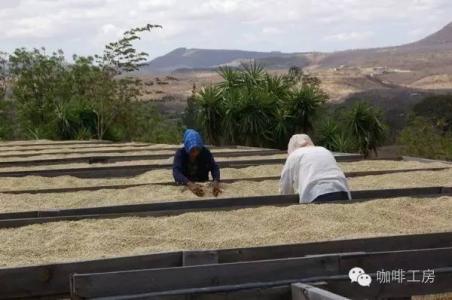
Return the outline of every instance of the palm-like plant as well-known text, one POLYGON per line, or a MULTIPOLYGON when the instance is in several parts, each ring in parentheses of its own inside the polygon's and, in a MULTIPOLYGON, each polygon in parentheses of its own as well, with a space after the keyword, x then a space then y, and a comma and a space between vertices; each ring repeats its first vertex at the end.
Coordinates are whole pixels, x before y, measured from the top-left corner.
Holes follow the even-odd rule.
POLYGON ((242 73, 241 71, 241 75, 243 82, 244 86, 248 88, 249 89, 254 89, 260 87, 264 83, 266 74, 262 65, 255 62, 251 62, 248 64, 242 63, 241 66, 243 69, 242 73))
POLYGON ((290 136, 298 130, 306 130, 311 128, 313 119, 317 110, 326 100, 325 94, 321 91, 317 85, 302 84, 299 78, 302 73, 290 76, 286 75, 273 75, 266 72, 262 65, 253 62, 249 64, 242 64, 241 69, 233 69, 229 67, 221 67, 218 72, 224 80, 219 84, 207 88, 198 93, 195 98, 199 123, 203 129, 208 140, 215 144, 220 142, 234 144, 241 144, 255 146, 275 146, 280 148, 284 147, 290 136))
POLYGON ((288 111, 290 115, 293 120, 293 127, 295 131, 300 131, 307 132, 311 130, 313 121, 316 113, 320 106, 324 104, 327 98, 323 93, 319 93, 316 88, 308 85, 304 85, 306 86, 299 87, 293 90, 287 102, 288 111))
POLYGON ((264 84, 267 91, 270 94, 279 100, 283 100, 286 99, 289 94, 290 90, 292 86, 292 82, 288 81, 283 75, 274 75, 266 74, 265 77, 265 82, 264 84))
POLYGON ((243 80, 240 72, 228 66, 224 66, 226 67, 220 67, 217 73, 223 78, 222 82, 218 83, 218 87, 225 91, 233 89, 243 85, 243 80))
POLYGON ((350 134, 357 144, 357 147, 362 154, 367 158, 372 150, 377 156, 377 147, 383 144, 385 137, 385 128, 383 124, 381 112, 373 107, 363 102, 357 102, 352 108, 347 117, 347 129, 349 130, 350 134))
POLYGON ((353 146, 349 137, 346 133, 342 132, 338 132, 333 138, 332 143, 333 151, 343 152, 349 152, 353 151, 353 146))
POLYGON ((290 116, 287 112, 283 107, 277 107, 274 111, 272 116, 273 122, 273 127, 271 131, 274 134, 268 138, 272 141, 272 145, 282 149, 287 146, 288 138, 291 134, 290 130, 290 126, 289 119, 290 121, 290 116))
POLYGON ((337 151, 336 146, 337 140, 336 142, 337 137, 339 134, 340 129, 336 122, 335 121, 331 119, 327 119, 319 125, 319 127, 317 137, 317 143, 328 149, 332 151, 337 151))
POLYGON ((240 125, 239 136, 243 137, 242 140, 245 145, 250 145, 263 146, 265 143, 267 133, 271 124, 271 115, 274 108, 271 96, 264 90, 254 90, 247 93, 243 93, 241 101, 240 119, 238 120, 240 125))
POLYGON ((215 86, 209 86, 202 89, 196 97, 196 100, 199 111, 198 112, 198 121, 204 130, 205 136, 208 142, 215 144, 218 144, 221 133, 221 129, 222 121, 224 114, 222 103, 222 96, 221 89, 215 86))

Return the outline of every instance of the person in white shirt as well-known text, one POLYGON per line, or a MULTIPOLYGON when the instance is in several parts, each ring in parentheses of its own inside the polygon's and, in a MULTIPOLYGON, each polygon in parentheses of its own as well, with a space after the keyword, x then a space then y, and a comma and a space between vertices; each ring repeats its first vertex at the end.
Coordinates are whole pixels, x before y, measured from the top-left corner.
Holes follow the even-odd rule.
POLYGON ((304 134, 292 135, 288 145, 288 157, 282 172, 280 182, 280 194, 290 194, 299 193, 300 203, 305 203, 342 200, 351 200, 351 197, 346 177, 338 165, 332 153, 323 147, 315 146, 310 137, 304 134))

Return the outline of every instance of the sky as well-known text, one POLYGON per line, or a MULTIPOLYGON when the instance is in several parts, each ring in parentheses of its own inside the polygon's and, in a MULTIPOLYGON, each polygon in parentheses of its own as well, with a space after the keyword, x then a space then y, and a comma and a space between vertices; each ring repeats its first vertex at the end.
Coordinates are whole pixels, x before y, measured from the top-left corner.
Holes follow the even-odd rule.
POLYGON ((157 29, 145 34, 137 45, 138 49, 149 53, 151 58, 162 55, 178 47, 218 49, 235 49, 259 51, 303 52, 314 51, 329 51, 397 45, 418 40, 440 29, 452 21, 452 0, 240 0, 64 0, 0 0, 0 51, 10 52, 19 47, 45 47, 50 51, 62 49, 69 58, 72 54, 89 55, 100 53, 106 43, 117 40, 126 29, 151 23, 162 25, 163 29, 157 29))

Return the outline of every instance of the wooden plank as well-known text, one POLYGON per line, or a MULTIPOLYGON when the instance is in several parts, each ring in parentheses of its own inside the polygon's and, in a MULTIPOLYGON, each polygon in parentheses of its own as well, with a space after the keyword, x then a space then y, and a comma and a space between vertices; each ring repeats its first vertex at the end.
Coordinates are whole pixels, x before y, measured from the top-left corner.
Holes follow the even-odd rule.
MULTIPOLYGON (((0 172, 0 177, 13 177, 36 176, 50 177, 63 176, 73 176, 81 178, 125 177, 136 176, 155 169, 172 169, 172 163, 163 163, 161 164, 129 165, 123 166, 93 167, 58 169, 45 169, 35 170, 13 171, 6 171, 0 172)), ((254 159, 250 160, 244 159, 233 161, 219 161, 218 166, 225 168, 240 168, 258 165, 281 164, 285 162, 284 158, 280 159, 254 159)), ((336 157, 336 161, 354 161, 362 159, 360 155, 340 155, 336 157)))
POLYGON ((264 196, 240 198, 223 198, 204 200, 177 201, 171 202, 110 206, 86 208, 58 210, 34 211, 0 214, 0 228, 12 227, 40 223, 64 220, 73 220, 89 218, 101 218, 125 216, 141 216, 145 215, 181 213, 189 211, 200 211, 210 209, 227 209, 239 207, 249 207, 265 205, 277 205, 298 204, 298 195, 292 195, 284 196, 276 195, 274 196, 264 196))
MULTIPOLYGON (((66 150, 55 152, 41 152, 43 153, 35 152, 30 152, 37 149, 22 150, 18 152, 29 152, 31 153, 14 153, 0 154, 0 158, 26 157, 30 157, 40 155, 54 155, 77 154, 87 154, 92 153, 99 154, 118 153, 160 151, 175 151, 181 148, 181 146, 177 145, 169 147, 163 147, 145 148, 153 145, 151 144, 145 145, 141 145, 129 146, 120 144, 116 149, 101 149, 104 148, 115 147, 114 144, 97 147, 96 146, 90 147, 82 147, 78 150, 75 148, 71 150, 66 150), (100 148, 102 151, 94 151, 90 148, 100 148), (121 149, 121 148, 128 147, 132 149, 121 149)), ((213 149, 229 149, 233 148, 240 149, 248 149, 246 148, 236 146, 224 147, 210 146, 209 144, 208 148, 213 149)), ((55 147, 51 148, 44 148, 39 151, 55 149, 55 147)), ((4 151, 0 151, 0 153, 4 153, 8 151, 5 150, 4 151)), ((260 149, 258 148, 254 148, 255 150, 260 149)))
MULTIPOLYGON (((415 295, 428 295, 452 292, 452 267, 436 268, 431 267, 434 271, 435 275, 435 279, 434 283, 410 282, 405 281, 401 283, 396 282, 386 283, 379 283, 377 280, 377 276, 374 272, 369 274, 372 278, 372 284, 368 287, 360 287, 359 285, 350 283, 350 279, 346 276, 328 278, 324 278, 325 281, 329 290, 335 293, 343 295, 352 299, 399 299, 408 298, 415 295)), ((444 261, 444 265, 450 265, 450 261, 448 262, 444 261)), ((420 256, 419 261, 424 260, 420 256)), ((417 270, 417 266, 411 269, 417 270)))
POLYGON ((357 252, 388 251, 431 248, 452 247, 452 233, 445 232, 443 233, 424 234, 412 235, 402 235, 379 237, 355 239, 336 241, 328 241, 286 245, 278 245, 262 247, 256 247, 233 249, 224 249, 218 251, 219 263, 231 263, 241 261, 246 261, 263 260, 314 255, 350 252, 357 252))
POLYGON ((88 140, 86 141, 60 141, 46 142, 24 143, 19 143, 12 141, 8 141, 0 143, 0 148, 7 147, 20 147, 25 146, 23 147, 34 146, 42 146, 63 145, 78 145, 105 144, 114 144, 113 142, 105 140, 88 140))
POLYGON ((198 288, 256 282, 265 282, 278 280, 304 278, 308 277, 334 275, 338 273, 338 256, 333 256, 302 258, 292 258, 254 262, 212 265, 154 269, 104 273, 82 274, 73 274, 71 281, 71 295, 84 298, 115 296, 144 293, 152 293, 191 288, 198 288))
MULTIPOLYGON (((194 289, 178 290, 159 293, 151 293, 135 295, 95 298, 93 299, 138 300, 158 300, 215 299, 234 300, 249 299, 242 296, 245 295, 251 299, 290 299, 290 286, 297 280, 285 280, 281 281, 222 286, 194 289)), ((337 290, 347 293, 351 299, 410 299, 414 295, 428 295, 449 292, 452 288, 450 284, 452 281, 452 268, 441 268, 434 271, 439 278, 434 285, 430 285, 422 283, 401 284, 397 283, 382 284, 372 285, 366 288, 357 287, 351 284, 348 276, 333 276, 323 277, 322 288, 328 287, 329 290, 337 290)), ((318 278, 308 279, 299 280, 313 286, 317 284, 318 278)), ((369 274, 374 278, 376 274, 369 274)))
POLYGON ((69 295, 69 278, 70 274, 81 272, 103 272, 149 268, 156 268, 181 266, 182 262, 182 257, 181 252, 176 252, 172 253, 165 253, 97 260, 65 263, 14 268, 0 268, 0 299, 9 299, 13 298, 20 299, 34 297, 50 297, 57 298, 69 295))
MULTIPOLYGON (((161 164, 133 165, 118 166, 98 167, 72 168, 64 169, 44 169, 36 170, 14 171, 8 171, 0 172, 0 177, 13 177, 36 176, 50 177, 63 176, 73 176, 81 178, 103 178, 126 177, 130 177, 139 175, 152 170, 163 169, 172 169, 172 163, 163 163, 161 164)), ((241 168, 258 165, 281 164, 285 162, 285 159, 259 159, 247 160, 241 159, 243 160, 231 161, 222 161, 218 162, 219 167, 227 168, 241 168)))
POLYGON ((69 150, 54 152, 42 152, 18 153, 10 154, 12 153, 4 154, 0 154, 0 159, 9 158, 24 158, 43 155, 60 155, 81 154, 107 154, 118 153, 141 152, 164 151, 174 151, 178 149, 176 147, 166 148, 147 148, 125 149, 103 149, 100 151, 94 151, 86 147, 79 150, 69 150))
MULTIPOLYGON (((71 295, 82 298, 109 297, 145 293, 154 293, 184 289, 204 288, 227 285, 276 281, 280 280, 309 281, 317 280, 332 276, 346 275, 352 267, 361 266, 368 272, 372 274, 381 269, 392 270, 402 269, 407 270, 435 269, 449 267, 452 261, 452 248, 441 248, 437 249, 422 249, 387 252, 337 254, 299 258, 294 258, 213 265, 139 270, 115 272, 86 274, 73 274, 71 281, 71 295)), ((333 291, 348 297, 347 293, 333 291)), ((449 282, 448 289, 452 289, 449 282)))
MULTIPOLYGON (((0 268, 0 299, 11 298, 21 298, 41 295, 46 296, 56 296, 69 294, 69 274, 76 273, 107 272, 124 270, 183 266, 182 252, 166 253, 104 259, 75 262, 33 266, 16 268, 0 268)), ((218 259, 218 263, 226 263, 297 257, 309 255, 348 252, 392 251, 397 250, 447 247, 452 247, 452 232, 441 233, 410 235, 344 240, 325 241, 321 242, 280 245, 246 248, 207 250, 207 252, 216 252, 218 259)))
MULTIPOLYGON (((97 155, 61 158, 47 159, 22 160, 16 161, 0 161, 0 167, 17 167, 21 166, 26 167, 33 166, 78 163, 85 163, 89 164, 98 163, 110 163, 143 160, 149 160, 168 159, 174 156, 174 153, 169 153, 165 154, 126 155, 106 156, 108 155, 97 155)), ((230 157, 253 156, 266 156, 282 154, 286 152, 279 150, 246 150, 242 151, 225 151, 213 152, 215 157, 230 157)), ((155 151, 151 149, 148 151, 155 151)))
POLYGON ((94 298, 92 299, 113 300, 163 300, 241 300, 286 300, 291 299, 291 291, 289 285, 269 286, 262 284, 262 287, 251 288, 255 285, 248 284, 246 285, 240 285, 217 288, 194 289, 190 290, 178 290, 173 292, 131 295, 110 297, 94 298))
POLYGON ((302 283, 292 283, 291 286, 292 300, 351 300, 348 298, 346 298, 323 289, 306 284, 302 283))
POLYGON ((93 149, 112 148, 122 149, 123 148, 136 148, 151 147, 153 144, 135 144, 113 143, 95 143, 85 144, 69 143, 67 144, 56 144, 38 145, 16 146, 3 146, 3 148, 0 147, 0 153, 3 153, 11 151, 18 152, 44 151, 51 150, 62 150, 62 152, 66 152, 67 149, 71 149, 77 151, 88 150, 93 149), (9 147, 13 147, 15 149, 9 149, 9 147), (50 146, 48 147, 41 147, 43 146, 50 146))
MULTIPOLYGON (((201 200, 176 201, 155 203, 122 205, 72 209, 33 211, 6 213, 0 214, 0 228, 9 228, 35 224, 67 220, 95 219, 96 218, 112 218, 128 216, 155 216, 179 214, 189 212, 210 210, 229 209, 270 205, 294 205, 299 203, 299 199, 298 195, 275 195, 271 196, 262 196, 208 199, 200 201, 201 200)), ((422 188, 394 189, 356 191, 352 192, 353 202, 362 200, 412 196, 440 195, 451 190, 443 187, 426 187, 422 188)))
MULTIPOLYGON (((61 188, 41 189, 10 190, 0 191, 0 193, 7 194, 34 194, 57 193, 61 193, 85 191, 92 191, 106 189, 124 189, 143 186, 154 185, 177 185, 172 181, 170 182, 157 182, 134 184, 105 185, 78 187, 61 188)), ((450 168, 437 167, 439 168, 415 169, 384 170, 373 171, 347 172, 345 174, 348 178, 366 176, 400 173, 406 173, 424 171, 442 171, 450 168)), ((265 176, 263 177, 253 177, 229 179, 222 179, 221 182, 226 183, 230 183, 244 181, 252 181, 279 180, 280 176, 265 176)))
POLYGON ((185 266, 201 265, 212 264, 218 264, 219 257, 218 256, 218 251, 183 251, 182 256, 183 256, 182 261, 182 265, 185 266))
POLYGON ((424 163, 438 163, 438 162, 451 165, 452 163, 451 161, 441 160, 428 159, 424 158, 416 157, 406 156, 402 156, 402 160, 409 161, 414 161, 424 163))

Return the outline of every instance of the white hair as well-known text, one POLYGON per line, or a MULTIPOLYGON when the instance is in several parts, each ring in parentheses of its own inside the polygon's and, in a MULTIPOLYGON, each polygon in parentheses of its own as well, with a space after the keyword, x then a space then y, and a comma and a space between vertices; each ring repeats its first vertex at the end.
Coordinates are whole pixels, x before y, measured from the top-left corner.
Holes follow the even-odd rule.
POLYGON ((314 144, 309 136, 305 134, 296 134, 291 137, 288 146, 288 154, 290 155, 291 153, 299 148, 305 147, 308 146, 314 146, 314 144))

